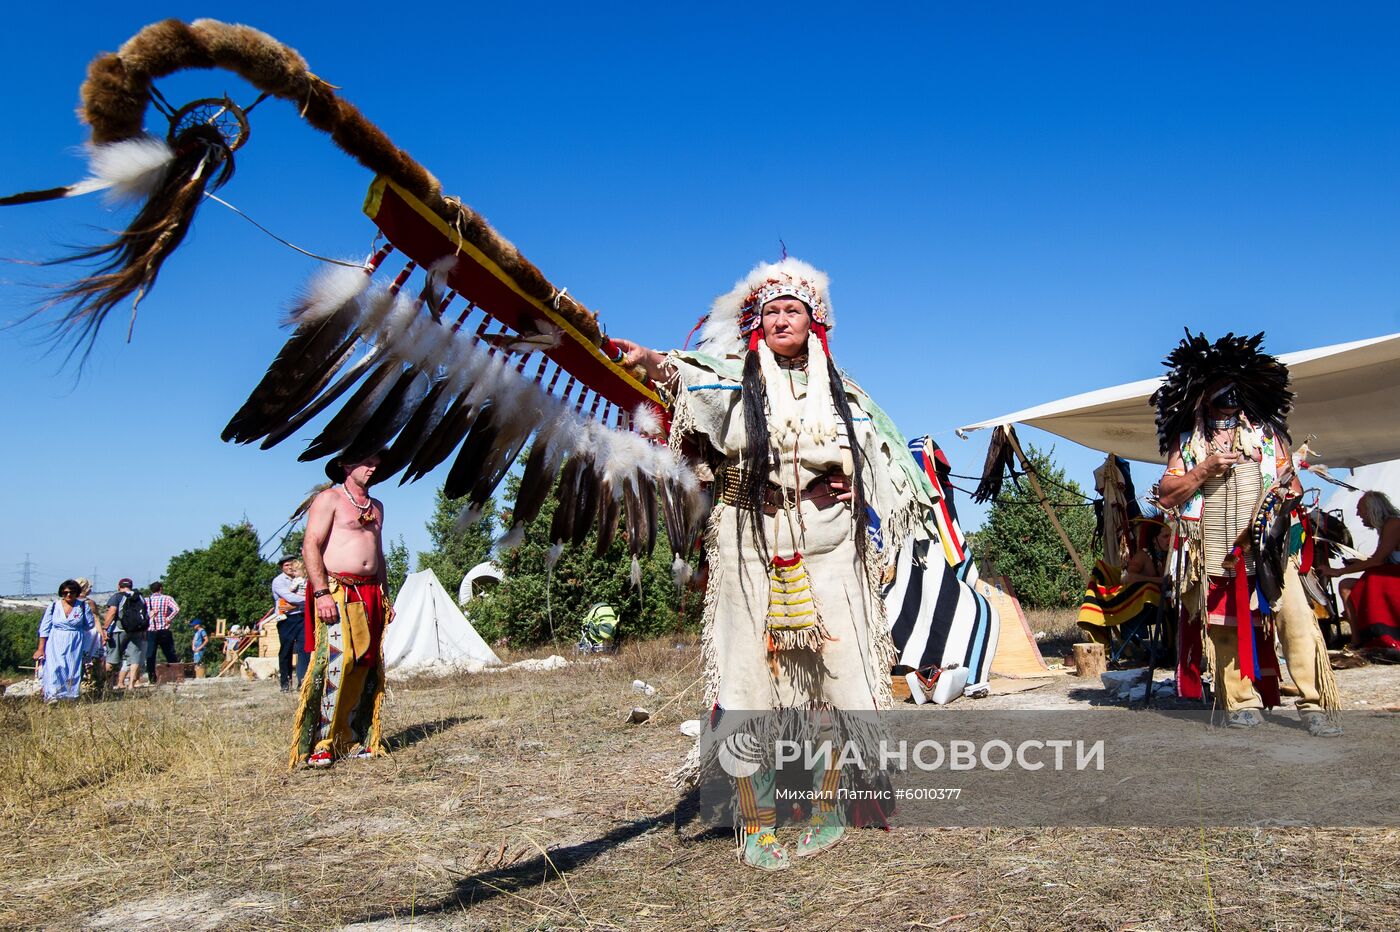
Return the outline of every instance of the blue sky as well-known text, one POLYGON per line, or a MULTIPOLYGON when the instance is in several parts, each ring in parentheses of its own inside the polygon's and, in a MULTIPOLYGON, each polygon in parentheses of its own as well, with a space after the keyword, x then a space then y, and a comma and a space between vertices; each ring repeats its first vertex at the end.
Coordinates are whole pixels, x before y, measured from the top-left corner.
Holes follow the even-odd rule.
MULTIPOLYGON (((30 4, 8 12, 1 61, 9 87, 0 142, 0 188, 47 187, 81 178, 83 130, 72 114, 87 60, 161 16, 226 18, 257 26, 285 41, 545 271, 600 314, 611 332, 660 346, 677 345, 706 305, 757 260, 776 258, 779 240, 832 276, 836 356, 910 434, 933 433, 962 473, 979 470, 986 440, 957 441, 951 428, 1050 399, 1151 375, 1184 327, 1269 333, 1267 347, 1278 353, 1400 330, 1400 29, 1393 5, 1179 5, 1153 10, 1116 4, 892 7, 748 6, 497 5, 335 8, 334 15, 297 13, 293 5, 248 2, 75 7, 55 29, 53 8, 30 4)), ((132 344, 123 343, 127 310, 115 314, 81 375, 44 350, 38 330, 0 331, 1 456, 0 591, 18 590, 17 565, 30 553, 41 591, 69 575, 156 577, 172 554, 207 541, 222 523, 248 518, 267 535, 321 476, 317 465, 296 464, 297 440, 267 452, 221 444, 217 434, 281 345, 280 314, 315 265, 210 203, 140 311, 132 344)), ((278 101, 254 111, 252 137, 223 196, 287 239, 326 255, 361 257, 375 230, 358 208, 371 177, 278 101)), ((0 257, 39 260, 126 221, 94 198, 0 210, 0 257)), ((410 488, 385 488, 389 531, 419 550, 438 473, 410 488)), ((172 102, 224 93, 249 102, 256 92, 222 71, 180 74, 158 84, 172 102)), ((43 294, 27 266, 0 267, 0 320, 16 320, 43 294)), ((1061 461, 1083 482, 1101 456, 1060 441, 1061 461)))

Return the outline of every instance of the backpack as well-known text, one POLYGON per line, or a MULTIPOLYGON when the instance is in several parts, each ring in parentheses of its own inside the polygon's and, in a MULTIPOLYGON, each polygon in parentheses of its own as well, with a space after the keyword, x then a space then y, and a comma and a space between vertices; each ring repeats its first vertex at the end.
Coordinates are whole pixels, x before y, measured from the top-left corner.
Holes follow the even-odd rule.
POLYGON ((117 619, 122 631, 127 634, 145 633, 149 628, 149 613, 144 600, 138 593, 132 593, 125 596, 118 609, 117 619))

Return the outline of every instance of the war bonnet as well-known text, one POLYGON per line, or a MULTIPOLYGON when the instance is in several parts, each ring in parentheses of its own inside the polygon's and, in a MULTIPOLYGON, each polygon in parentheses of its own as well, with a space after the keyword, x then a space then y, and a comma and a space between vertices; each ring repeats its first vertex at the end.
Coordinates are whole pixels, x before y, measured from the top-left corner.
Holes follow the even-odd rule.
POLYGON ((1212 343, 1202 333, 1193 335, 1187 329, 1186 336, 1163 362, 1171 370, 1149 401, 1157 408, 1156 425, 1161 453, 1167 453, 1173 439, 1195 428, 1208 390, 1227 382, 1235 385, 1241 409, 1250 422, 1288 440, 1287 421, 1294 395, 1289 388, 1290 377, 1287 367, 1274 356, 1258 351, 1265 335, 1262 331, 1252 337, 1236 336, 1231 332, 1212 343))
POLYGON ((715 300, 700 330, 697 350, 713 356, 742 355, 749 346, 753 334, 760 331, 761 310, 766 303, 779 298, 790 297, 802 301, 810 311, 814 328, 824 341, 826 331, 834 326, 829 297, 829 283, 827 275, 806 262, 789 257, 774 263, 760 263, 735 285, 733 289, 715 300))

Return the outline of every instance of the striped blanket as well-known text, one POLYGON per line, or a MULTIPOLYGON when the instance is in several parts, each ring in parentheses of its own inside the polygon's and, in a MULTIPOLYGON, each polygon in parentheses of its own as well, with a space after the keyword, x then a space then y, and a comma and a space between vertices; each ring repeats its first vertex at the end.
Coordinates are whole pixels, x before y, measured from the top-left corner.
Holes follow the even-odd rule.
POLYGON ((896 575, 883 596, 897 654, 895 673, 917 673, 927 681, 939 669, 956 664, 968 670, 964 696, 986 692, 1000 627, 998 611, 972 587, 978 578, 976 565, 959 524, 948 478, 950 470, 945 455, 929 437, 910 441, 910 450, 933 489, 935 535, 907 540, 896 559, 896 575))
POLYGON ((1125 586, 1121 582, 1121 568, 1112 566, 1100 559, 1093 569, 1078 615, 1078 624, 1096 627, 1119 627, 1132 621, 1145 612, 1153 613, 1161 602, 1161 586, 1156 582, 1140 581, 1125 586))

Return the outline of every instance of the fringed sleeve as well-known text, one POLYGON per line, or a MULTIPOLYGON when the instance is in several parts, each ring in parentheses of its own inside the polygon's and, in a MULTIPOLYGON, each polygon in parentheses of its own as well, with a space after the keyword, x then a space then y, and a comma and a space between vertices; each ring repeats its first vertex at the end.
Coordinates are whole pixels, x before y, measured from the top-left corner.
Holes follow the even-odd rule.
POLYGON ((725 456, 740 453, 738 449, 730 450, 727 437, 743 437, 741 396, 742 364, 735 357, 716 358, 697 353, 673 351, 666 357, 676 374, 669 388, 672 395, 670 441, 671 448, 678 450, 686 440, 696 441, 702 438, 714 450, 725 456))

